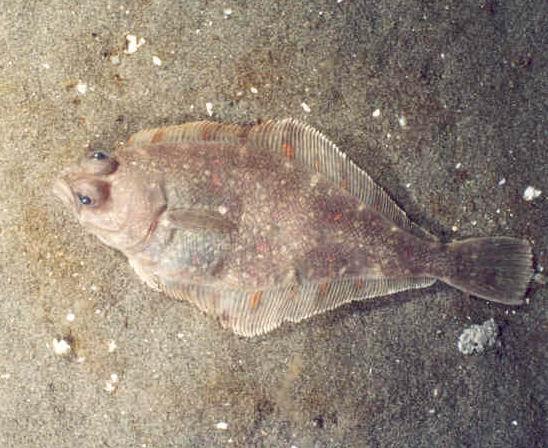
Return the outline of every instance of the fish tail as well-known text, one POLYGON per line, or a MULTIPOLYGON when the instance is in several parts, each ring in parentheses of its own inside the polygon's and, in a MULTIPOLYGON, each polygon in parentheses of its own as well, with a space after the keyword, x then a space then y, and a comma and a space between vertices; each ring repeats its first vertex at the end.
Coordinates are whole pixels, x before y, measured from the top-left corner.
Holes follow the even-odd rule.
POLYGON ((441 257, 431 266, 435 276, 446 283, 472 295, 507 305, 517 305, 521 304, 533 275, 533 260, 531 246, 527 241, 505 237, 495 237, 491 238, 474 238, 453 242, 443 246, 440 253, 441 257))

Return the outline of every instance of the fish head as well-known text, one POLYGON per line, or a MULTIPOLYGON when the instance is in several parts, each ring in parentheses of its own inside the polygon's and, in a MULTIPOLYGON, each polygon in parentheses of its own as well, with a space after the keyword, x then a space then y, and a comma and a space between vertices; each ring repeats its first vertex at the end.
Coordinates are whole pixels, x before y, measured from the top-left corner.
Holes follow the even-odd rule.
POLYGON ((160 214, 165 210, 165 199, 159 183, 147 178, 137 171, 129 169, 127 163, 122 163, 109 153, 104 151, 92 151, 77 163, 63 170, 53 185, 53 192, 73 213, 82 227, 97 237, 107 245, 126 252, 136 248, 143 244, 153 230, 160 214))

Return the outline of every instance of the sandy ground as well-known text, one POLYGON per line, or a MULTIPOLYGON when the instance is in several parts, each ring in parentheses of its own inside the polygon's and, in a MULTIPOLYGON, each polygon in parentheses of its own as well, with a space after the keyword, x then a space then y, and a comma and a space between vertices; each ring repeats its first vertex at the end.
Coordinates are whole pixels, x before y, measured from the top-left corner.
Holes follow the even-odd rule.
POLYGON ((0 447, 10 447, 541 447, 545 436, 546 342, 545 289, 534 292, 524 306, 513 309, 469 297, 440 283, 432 288, 350 305, 297 325, 286 325, 268 336, 247 340, 232 335, 187 303, 176 302, 150 290, 138 281, 123 257, 86 235, 48 191, 56 173, 88 148, 111 148, 141 128, 208 118, 207 102, 214 120, 241 121, 291 116, 306 121, 327 133, 381 184, 420 224, 444 239, 481 235, 507 235, 531 239, 540 265, 547 265, 546 146, 544 139, 546 77, 546 23, 542 1, 316 1, 312 2, 140 0, 136 1, 1 0, 0 15, 0 447), (481 355, 463 355, 456 346, 463 329, 492 318, 498 327, 496 342, 481 355), (128 33, 147 41, 132 54, 124 53, 128 33), (68 340, 72 349, 66 357, 54 354, 53 339, 68 340), (529 184, 543 193, 528 202, 521 195, 529 184))

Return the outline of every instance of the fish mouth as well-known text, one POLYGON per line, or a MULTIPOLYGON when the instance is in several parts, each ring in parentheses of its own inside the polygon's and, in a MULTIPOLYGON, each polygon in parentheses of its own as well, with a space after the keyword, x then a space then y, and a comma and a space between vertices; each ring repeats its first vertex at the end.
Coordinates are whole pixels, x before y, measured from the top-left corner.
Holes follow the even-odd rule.
POLYGON ((68 183, 62 178, 57 178, 53 184, 51 190, 54 196, 61 200, 64 204, 73 209, 74 207, 74 196, 70 187, 68 183))

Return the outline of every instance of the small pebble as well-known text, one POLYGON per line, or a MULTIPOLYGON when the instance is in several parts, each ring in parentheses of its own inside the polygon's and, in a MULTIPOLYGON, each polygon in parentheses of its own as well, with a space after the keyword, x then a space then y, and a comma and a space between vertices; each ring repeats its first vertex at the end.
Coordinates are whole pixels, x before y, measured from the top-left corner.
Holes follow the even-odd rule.
POLYGON ((152 58, 153 64, 157 66, 161 66, 162 64, 162 63, 161 59, 157 56, 153 56, 152 58))
POLYGON ((304 101, 303 103, 302 101, 301 106, 305 113, 310 113, 311 111, 310 105, 309 107, 304 101))
POLYGON ((251 87, 250 89, 251 93, 256 94, 258 93, 258 89, 255 87, 251 87))
POLYGON ((53 339, 53 350, 56 355, 62 356, 67 354, 70 352, 71 348, 70 344, 64 339, 53 339))
POLYGON ((459 337, 458 344, 458 348, 461 353, 468 355, 476 353, 480 354, 484 352, 486 348, 494 345, 498 335, 498 326, 492 318, 479 325, 472 325, 463 331, 459 337))
POLYGON ((377 109, 373 111, 372 116, 375 118, 379 117, 381 114, 381 113, 380 109, 377 109))
POLYGON ((401 115, 398 120, 399 125, 403 128, 407 126, 407 120, 405 116, 401 115))
POLYGON ((88 90, 88 86, 87 84, 80 81, 76 84, 76 86, 75 87, 78 94, 79 95, 84 95, 86 94, 88 90))
POLYGON ((66 320, 69 322, 73 322, 75 319, 75 314, 71 312, 68 312, 66 316, 66 320))
POLYGON ((206 104, 206 109, 209 116, 212 116, 213 114, 213 103, 209 102, 207 103, 206 104))
POLYGON ((505 178, 501 178, 498 183, 499 186, 501 186, 505 184, 506 183, 506 179, 505 178))
POLYGON ((110 393, 114 392, 116 388, 116 384, 118 383, 119 379, 118 375, 116 373, 112 373, 109 380, 106 381, 104 390, 110 393))
POLYGON ((537 189, 536 188, 532 186, 528 186, 525 190, 523 194, 523 199, 527 201, 531 201, 537 198, 541 195, 542 191, 537 189))

